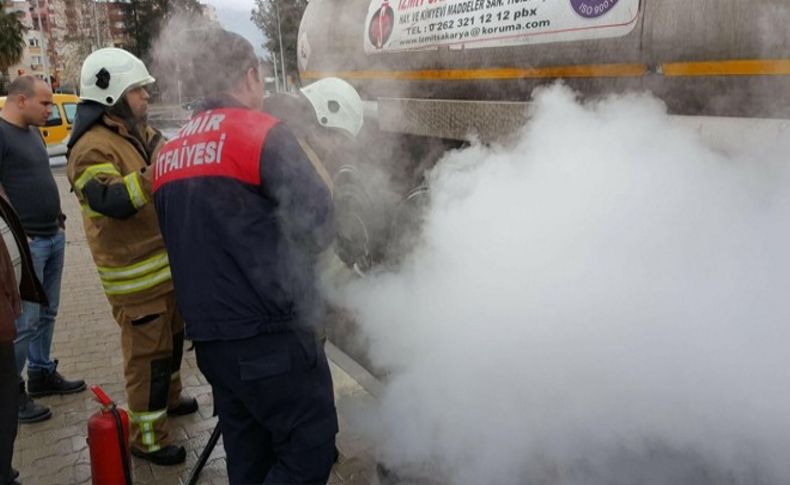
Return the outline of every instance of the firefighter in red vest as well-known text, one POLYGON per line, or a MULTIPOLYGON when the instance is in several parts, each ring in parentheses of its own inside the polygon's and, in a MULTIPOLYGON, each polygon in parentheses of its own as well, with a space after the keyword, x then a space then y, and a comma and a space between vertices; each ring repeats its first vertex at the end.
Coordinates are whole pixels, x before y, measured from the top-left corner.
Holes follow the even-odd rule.
POLYGON ((198 366, 211 384, 226 452, 230 483, 327 483, 334 457, 337 422, 332 383, 327 359, 315 331, 322 323, 324 310, 316 283, 316 258, 334 239, 334 217, 330 190, 290 130, 275 118, 261 111, 265 86, 252 45, 236 34, 220 30, 204 35, 201 42, 207 48, 196 63, 194 76, 211 92, 189 122, 159 151, 154 168, 154 201, 168 254, 176 295, 186 323, 186 336, 195 343, 198 366))

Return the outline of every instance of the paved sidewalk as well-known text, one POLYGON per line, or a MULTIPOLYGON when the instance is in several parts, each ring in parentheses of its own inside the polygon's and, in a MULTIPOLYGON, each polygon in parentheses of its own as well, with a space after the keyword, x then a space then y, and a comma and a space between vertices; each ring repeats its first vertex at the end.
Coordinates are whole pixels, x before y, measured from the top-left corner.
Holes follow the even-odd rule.
MULTIPOLYGON (((56 325, 52 356, 60 360, 59 371, 68 378, 83 378, 90 385, 98 384, 117 402, 125 404, 119 329, 111 314, 109 305, 103 293, 85 238, 78 206, 62 169, 56 169, 55 174, 60 190, 63 209, 67 216, 67 249, 60 310, 56 325)), ((14 466, 20 470, 22 483, 26 485, 89 484, 91 479, 89 452, 86 441, 87 419, 99 408, 87 391, 76 395, 42 398, 38 401, 51 407, 53 418, 42 423, 21 426, 15 447, 14 466)), ((193 352, 185 352, 182 374, 185 393, 199 399, 200 413, 170 421, 175 440, 184 444, 188 451, 187 463, 177 467, 159 467, 138 460, 134 461, 135 484, 178 484, 183 482, 209 438, 217 420, 212 417, 211 388, 197 368, 193 352)), ((370 406, 375 400, 348 374, 332 363, 341 428, 337 443, 342 456, 329 481, 331 485, 350 484, 359 485, 373 483, 374 462, 370 457, 368 443, 353 429, 347 417, 365 406, 370 406)), ((224 449, 220 440, 201 476, 200 484, 226 484, 227 480, 224 449)))

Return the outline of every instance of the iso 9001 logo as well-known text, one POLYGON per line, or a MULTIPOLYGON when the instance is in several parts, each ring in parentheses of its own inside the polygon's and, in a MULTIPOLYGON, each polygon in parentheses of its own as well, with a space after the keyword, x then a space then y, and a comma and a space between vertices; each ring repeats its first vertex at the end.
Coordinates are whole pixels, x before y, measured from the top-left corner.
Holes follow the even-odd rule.
POLYGON ((583 17, 588 18, 594 18, 599 17, 605 14, 617 4, 619 0, 570 0, 571 4, 576 12, 583 17))

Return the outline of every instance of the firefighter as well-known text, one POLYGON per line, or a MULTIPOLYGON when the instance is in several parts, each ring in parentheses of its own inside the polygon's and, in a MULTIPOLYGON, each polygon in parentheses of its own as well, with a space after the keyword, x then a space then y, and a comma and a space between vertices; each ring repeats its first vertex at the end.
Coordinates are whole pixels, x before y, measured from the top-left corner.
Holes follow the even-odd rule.
MULTIPOLYGON (((357 146, 356 139, 363 125, 363 108, 362 101, 355 88, 345 81, 334 77, 328 77, 317 81, 299 90, 299 94, 277 93, 265 97, 264 111, 281 120, 292 130, 300 146, 328 187, 334 192, 333 179, 343 165, 360 158, 355 151, 357 146)), ((325 325, 321 324, 315 329, 322 343, 326 341, 326 332, 325 325)), ((336 211, 336 219, 340 219, 344 207, 335 205, 336 211)), ((325 258, 322 263, 324 270, 332 264, 330 258, 325 258)), ((327 320, 333 318, 334 308, 329 308, 327 320)))
POLYGON ((203 36, 206 51, 195 65, 196 76, 211 93, 191 119, 159 153, 156 163, 154 186, 157 213, 169 253, 176 291, 186 322, 186 334, 195 344, 198 366, 212 386, 225 448, 230 483, 327 483, 334 457, 337 422, 331 376, 326 356, 314 331, 322 319, 322 308, 316 285, 315 259, 333 240, 334 226, 331 192, 288 128, 273 117, 261 112, 265 85, 251 44, 235 34, 220 30, 203 36))
POLYGON ((183 321, 177 310, 168 260, 152 201, 150 164, 164 140, 162 134, 147 124, 148 94, 145 87, 155 81, 141 61, 122 49, 106 48, 95 51, 84 60, 81 73, 81 101, 69 144, 67 174, 82 208, 85 231, 104 290, 112 306, 112 313, 120 327, 127 395, 131 421, 132 452, 135 456, 160 465, 173 465, 185 461, 185 448, 171 444, 167 420, 168 415, 183 415, 195 412, 198 408, 196 399, 181 397, 180 370, 183 346, 183 321))
POLYGON ((352 150, 355 144, 349 142, 357 137, 363 125, 363 111, 362 100, 353 86, 341 79, 328 76, 301 89, 298 95, 279 93, 267 97, 264 106, 264 111, 286 123, 293 132, 304 151, 322 177, 331 187, 330 175, 336 173, 342 164, 358 158, 352 150))

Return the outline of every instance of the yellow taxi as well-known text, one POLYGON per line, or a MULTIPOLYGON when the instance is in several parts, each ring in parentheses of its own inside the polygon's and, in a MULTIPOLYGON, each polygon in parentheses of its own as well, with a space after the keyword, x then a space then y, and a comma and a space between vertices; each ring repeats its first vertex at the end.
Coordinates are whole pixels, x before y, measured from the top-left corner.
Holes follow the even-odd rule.
MULTIPOLYGON (((75 119, 77 106, 79 99, 76 95, 70 94, 54 94, 52 110, 50 117, 45 126, 39 128, 48 146, 62 144, 67 138, 71 131, 75 119)), ((6 98, 0 96, 0 109, 4 106, 6 98)))

